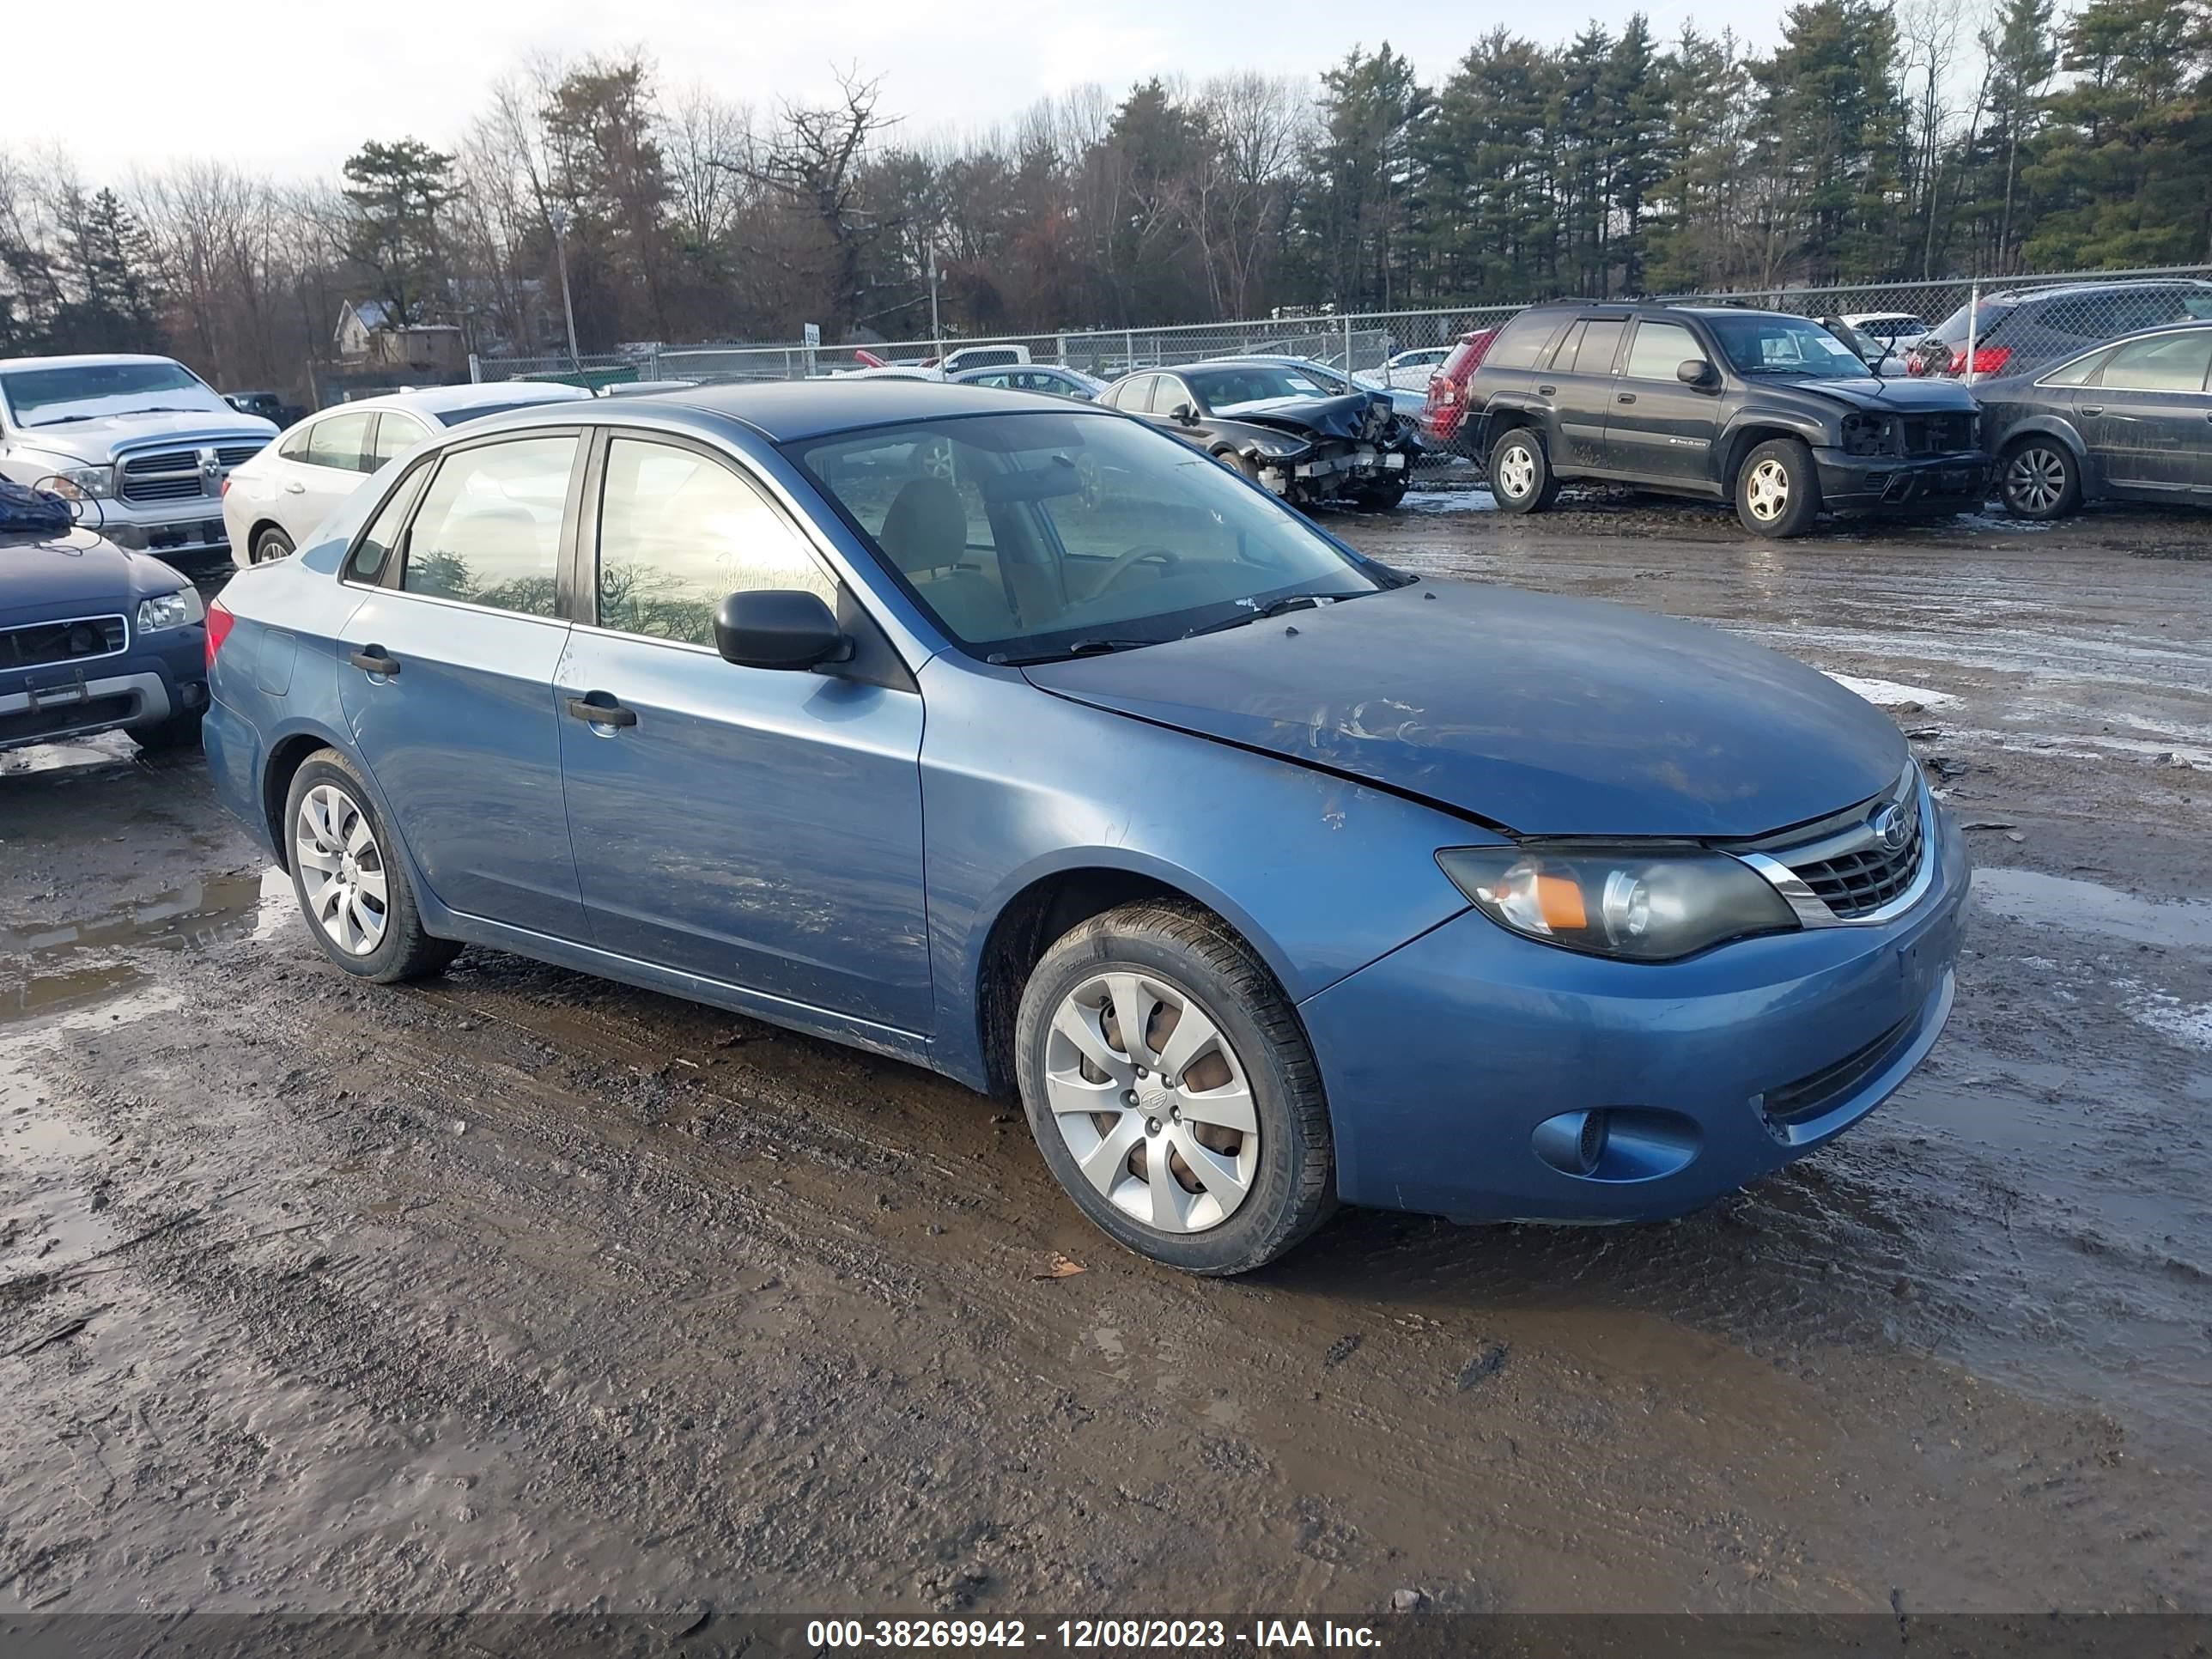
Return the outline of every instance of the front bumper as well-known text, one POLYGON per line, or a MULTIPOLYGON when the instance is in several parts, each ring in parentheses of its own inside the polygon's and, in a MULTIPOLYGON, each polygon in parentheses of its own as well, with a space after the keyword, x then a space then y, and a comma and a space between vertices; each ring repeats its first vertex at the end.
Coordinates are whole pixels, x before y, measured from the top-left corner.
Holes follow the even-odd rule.
POLYGON ((206 497, 139 505, 112 497, 81 504, 80 524, 128 550, 152 552, 183 574, 196 577, 231 565, 230 543, 220 498, 206 497))
POLYGON ((1349 1202, 1483 1220, 1620 1221, 1656 1219, 1693 1210, 1817 1147, 1859 1121, 1898 1087, 1932 1046, 1949 1011, 1970 865, 1956 822, 1943 817, 1929 890, 1911 909, 1886 925, 1832 927, 1739 941, 1678 964, 1644 965, 1582 957, 1517 937, 1470 910, 1300 1005, 1330 1099, 1341 1198, 1349 1202), (1574 1130, 1595 1112, 1609 1133, 1605 1152, 1586 1170, 1574 1170, 1574 1130))
POLYGON ((1832 512, 1846 514, 1873 513, 1930 514, 1966 510, 1980 506, 1987 497, 1989 460, 1978 449, 1926 457, 1858 456, 1835 447, 1814 450, 1820 483, 1821 504, 1832 512))
POLYGON ((1294 498, 1317 499, 1409 477, 1413 463, 1413 452, 1403 445, 1332 441, 1286 458, 1258 457, 1261 483, 1275 493, 1294 498))
POLYGON ((196 623, 133 638, 128 652, 76 665, 52 665, 0 675, 0 750, 95 734, 100 732, 149 726, 207 707, 204 624, 196 623))

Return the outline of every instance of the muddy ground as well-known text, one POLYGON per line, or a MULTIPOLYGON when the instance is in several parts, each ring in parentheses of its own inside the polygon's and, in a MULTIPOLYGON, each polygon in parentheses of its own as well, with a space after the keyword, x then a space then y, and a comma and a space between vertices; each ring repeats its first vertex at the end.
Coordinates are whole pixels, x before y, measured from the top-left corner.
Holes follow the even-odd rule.
POLYGON ((1483 1228, 1356 1212, 1275 1269, 1233 1284, 1182 1279, 1113 1249, 1059 1197, 1009 1109, 921 1073, 678 1002, 480 951, 420 988, 361 988, 322 964, 280 883, 212 803, 198 758, 149 765, 117 738, 0 759, 0 1610, 582 1608, 1001 1613, 1383 1612, 1403 1589, 1438 1607, 1874 1611, 2208 1608, 2212 1446, 2212 519, 2105 513, 2042 531, 1988 521, 1765 545, 1712 512, 1605 499, 1508 521, 1479 493, 1426 492, 1398 514, 1337 520, 1357 543, 1411 568, 1571 591, 1720 623, 1850 678, 1936 759, 1981 865, 1970 944, 1950 1031, 1903 1092, 1845 1140, 1707 1213, 1668 1225, 1606 1231, 1483 1228))

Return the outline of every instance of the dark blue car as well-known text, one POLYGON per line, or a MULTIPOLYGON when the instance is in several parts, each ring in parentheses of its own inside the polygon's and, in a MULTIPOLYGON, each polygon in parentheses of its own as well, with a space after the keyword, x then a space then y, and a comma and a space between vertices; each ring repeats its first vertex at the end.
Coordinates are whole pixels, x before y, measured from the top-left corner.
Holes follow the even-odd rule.
POLYGON ((347 972, 386 981, 437 970, 465 943, 494 946, 715 1004, 909 1060, 1022 1101, 1045 1162, 1089 1217, 1130 1249, 1189 1271, 1233 1273, 1276 1257, 1344 1201, 1478 1218, 1617 1222, 1686 1211, 1823 1144, 1892 1092, 1934 1043, 1949 1008, 1968 859, 1891 722, 1821 674, 1720 634, 1609 606, 1406 576, 1362 557, 1205 454, 1115 412, 996 391, 881 383, 775 386, 534 410, 469 427, 385 470, 298 556, 240 574, 213 611, 209 755, 222 793, 290 871, 319 944, 347 972))
POLYGON ((144 750, 196 747, 207 702, 204 601, 183 575, 155 557, 122 550, 88 529, 44 535, 0 532, 0 750, 120 729, 144 750))

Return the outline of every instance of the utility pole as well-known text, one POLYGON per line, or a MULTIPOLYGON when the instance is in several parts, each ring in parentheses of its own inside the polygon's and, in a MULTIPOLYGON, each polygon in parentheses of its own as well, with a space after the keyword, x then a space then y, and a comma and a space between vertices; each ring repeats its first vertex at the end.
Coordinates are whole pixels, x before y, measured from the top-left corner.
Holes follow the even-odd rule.
POLYGON ((945 345, 939 319, 939 273, 933 235, 928 245, 927 264, 932 320, 931 325, 933 350, 941 367, 945 356, 945 345))
POLYGON ((578 348, 568 263, 565 252, 565 232, 569 220, 566 208, 556 204, 548 209, 547 218, 554 237, 562 293, 568 349, 574 370, 580 377, 582 372, 578 348))

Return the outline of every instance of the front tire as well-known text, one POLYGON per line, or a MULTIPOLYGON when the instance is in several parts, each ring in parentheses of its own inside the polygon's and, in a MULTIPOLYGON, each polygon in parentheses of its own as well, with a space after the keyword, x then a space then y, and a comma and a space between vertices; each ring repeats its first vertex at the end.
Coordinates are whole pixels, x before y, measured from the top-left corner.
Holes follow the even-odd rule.
POLYGON ((1529 428, 1519 427, 1509 430, 1492 448, 1487 472, 1492 494, 1500 508, 1519 514, 1548 509, 1556 499, 1559 485, 1551 469, 1540 440, 1529 428))
POLYGON ((249 551, 249 562, 256 566, 290 556, 295 550, 291 539, 284 531, 276 526, 268 526, 255 536, 249 551))
POLYGON ((386 984, 420 977, 441 970, 459 953, 459 945, 432 937, 424 930, 403 859, 398 858, 390 833, 380 822, 368 792, 351 763, 337 749, 324 748, 309 757, 295 775, 288 795, 283 822, 288 860, 303 916, 320 948, 337 966, 360 978, 386 984))
POLYGON ((1737 516, 1745 528, 1761 537, 1778 539, 1800 536, 1810 529, 1819 512, 1819 479, 1809 448, 1800 440, 1787 438, 1767 441, 1753 448, 1738 471, 1734 490, 1737 516))
POLYGON ((1018 1082, 1032 1133, 1048 1169, 1087 1218, 1125 1248, 1168 1267, 1208 1276, 1242 1273, 1275 1260, 1313 1231, 1334 1208, 1333 1143, 1317 1066, 1290 1002, 1258 957, 1216 918, 1192 906, 1150 902, 1115 909, 1080 924, 1047 951, 1024 989, 1016 1030, 1018 1082))
POLYGON ((201 747, 204 709, 195 709, 174 714, 151 726, 125 729, 126 734, 138 749, 146 753, 166 753, 201 747))
POLYGON ((1999 471, 1999 494, 2008 513, 2023 520, 2045 521, 2067 515, 2078 508, 2081 499, 2081 472, 2071 453, 2057 439, 2032 435, 2008 448, 1999 471))
POLYGON ((1353 500, 1357 506, 1367 511, 1383 512, 1395 510, 1401 504, 1408 489, 1408 480, 1402 476, 1364 488, 1354 494, 1353 500))

